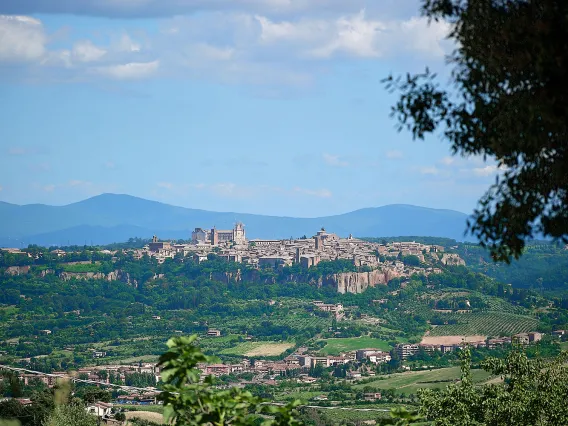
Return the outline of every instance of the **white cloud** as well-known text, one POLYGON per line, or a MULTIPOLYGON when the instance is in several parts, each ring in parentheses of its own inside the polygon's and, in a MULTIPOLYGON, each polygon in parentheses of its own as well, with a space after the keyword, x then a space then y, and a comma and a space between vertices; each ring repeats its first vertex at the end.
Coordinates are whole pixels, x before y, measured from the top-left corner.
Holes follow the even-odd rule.
POLYGON ((47 37, 42 24, 40 20, 25 16, 14 16, 0 15, 0 62, 25 62, 36 61, 42 58, 46 52, 47 37))
POLYGON ((385 155, 386 155, 386 158, 391 159, 400 159, 404 158, 404 154, 402 151, 394 150, 390 150, 392 151, 387 151, 385 155))
POLYGON ((90 62, 97 61, 104 57, 107 52, 105 49, 95 46, 92 42, 87 40, 76 42, 72 49, 73 58, 80 62, 90 62))
POLYGON ((440 174, 440 170, 438 168, 434 167, 424 167, 419 170, 421 174, 426 175, 438 175, 440 174))
POLYGON ((157 183, 157 185, 159 188, 172 189, 174 186, 174 184, 169 182, 161 182, 157 183))
POLYGON ((140 79, 149 77, 156 73, 161 63, 157 60, 150 62, 133 62, 125 64, 111 65, 97 68, 93 70, 99 74, 110 78, 122 80, 123 79, 140 79))
POLYGON ((471 169, 474 175, 478 176, 482 176, 482 177, 494 175, 500 171, 506 171, 508 168, 504 165, 499 166, 494 164, 490 165, 487 165, 483 167, 480 167, 471 169))
POLYGON ((335 23, 333 36, 327 43, 322 46, 314 48, 310 53, 315 57, 324 58, 328 58, 337 53, 345 53, 355 56, 371 58, 380 56, 381 52, 377 42, 381 33, 386 29, 385 23, 379 21, 366 19, 364 10, 358 14, 353 16, 339 18, 335 23))
POLYGON ((346 161, 341 159, 340 157, 341 156, 324 153, 323 155, 323 159, 326 164, 330 166, 337 167, 346 167, 350 164, 346 161))
POLYGON ((42 189, 46 192, 53 192, 55 190, 56 186, 52 184, 47 184, 49 185, 45 185, 42 189))
MULTIPOLYGON (((154 33, 135 29, 129 30, 137 36, 135 41, 130 33, 102 28, 97 31, 111 40, 103 46, 86 39, 69 43, 59 40, 57 49, 51 49, 40 21, 25 17, 1 17, 0 22, 0 58, 24 58, 35 67, 33 76, 36 81, 42 76, 55 80, 90 81, 102 78, 119 80, 161 77, 202 78, 233 84, 242 84, 265 88, 260 91, 265 96, 280 96, 289 88, 303 88, 311 86, 317 76, 329 71, 329 59, 348 56, 354 60, 416 54, 438 57, 444 52, 443 38, 449 26, 443 23, 433 23, 429 26, 424 18, 395 19, 370 9, 348 14, 340 7, 318 15, 271 15, 262 8, 260 0, 250 0, 248 6, 256 5, 257 13, 251 13, 252 9, 224 8, 220 4, 218 10, 164 20, 160 31, 154 33)), ((310 0, 273 0, 272 6, 300 10, 305 7, 312 8, 310 0)), ((152 0, 121 0, 134 7, 152 0)), ((330 0, 339 6, 340 1, 330 0)))
POLYGON ((440 163, 446 166, 449 166, 455 163, 455 158, 448 156, 446 156, 440 160, 440 163))
POLYGON ((262 16, 255 16, 261 27, 260 42, 274 46, 295 44, 300 55, 323 59, 329 58, 338 54, 344 54, 364 58, 371 58, 380 57, 390 54, 397 54, 402 51, 415 52, 436 56, 443 56, 445 52, 443 41, 449 31, 449 25, 444 22, 433 22, 429 24, 426 18, 413 17, 407 20, 391 21, 368 17, 364 9, 357 14, 341 16, 335 19, 302 19, 295 21, 272 21, 262 16))
POLYGON ((433 56, 443 57, 447 52, 447 47, 443 42, 450 32, 451 28, 450 24, 444 21, 433 22, 429 23, 426 17, 414 17, 399 24, 398 31, 402 37, 401 41, 407 43, 407 49, 433 56))
POLYGON ((316 189, 316 190, 298 187, 294 187, 292 191, 295 193, 308 196, 320 198, 330 198, 332 197, 332 193, 330 190, 326 189, 316 189))
POLYGON ((92 185, 92 182, 80 180, 70 180, 67 185, 71 187, 77 187, 88 186, 92 185))
POLYGON ((113 44, 113 48, 118 51, 123 52, 141 52, 142 48, 141 44, 132 39, 129 34, 123 33, 117 41, 113 44))

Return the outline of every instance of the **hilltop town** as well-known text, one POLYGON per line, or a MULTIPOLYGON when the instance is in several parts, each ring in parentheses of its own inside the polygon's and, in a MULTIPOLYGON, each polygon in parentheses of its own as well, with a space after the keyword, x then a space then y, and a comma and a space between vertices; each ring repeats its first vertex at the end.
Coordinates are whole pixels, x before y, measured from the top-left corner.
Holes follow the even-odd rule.
POLYGON ((160 263, 169 258, 173 259, 176 255, 191 256, 195 261, 202 262, 213 256, 227 261, 242 263, 253 268, 271 268, 276 269, 297 264, 306 269, 317 265, 323 261, 346 260, 352 262, 359 272, 355 274, 345 274, 336 278, 338 291, 343 293, 347 292, 358 293, 365 290, 369 286, 388 283, 390 279, 397 277, 409 277, 415 274, 423 274, 442 273, 440 267, 444 265, 466 265, 457 253, 446 253, 443 246, 422 244, 417 242, 390 242, 376 243, 354 238, 351 234, 347 239, 321 228, 312 238, 304 237, 297 239, 247 239, 244 225, 238 222, 232 230, 224 230, 196 228, 192 233, 191 242, 183 245, 160 240, 155 236, 147 246, 134 252, 135 258, 141 258, 146 255, 156 258, 160 263))

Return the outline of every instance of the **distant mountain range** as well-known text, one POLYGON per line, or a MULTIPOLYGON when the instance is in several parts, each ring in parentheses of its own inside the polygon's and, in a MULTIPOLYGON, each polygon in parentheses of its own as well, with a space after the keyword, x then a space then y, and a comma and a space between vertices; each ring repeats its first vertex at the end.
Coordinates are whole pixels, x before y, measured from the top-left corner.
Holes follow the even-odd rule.
POLYGON ((310 236, 322 227, 341 236, 371 237, 411 235, 445 237, 463 241, 467 215, 457 211, 427 208, 408 205, 390 205, 374 208, 366 208, 339 215, 315 218, 295 218, 224 212, 216 212, 178 207, 127 195, 104 194, 62 207, 37 204, 21 205, 0 202, 0 247, 19 247, 34 244, 44 245, 93 244, 99 245, 125 241, 131 237, 150 238, 153 234, 165 239, 189 239, 194 227, 231 229, 237 220, 245 224, 248 238, 282 238, 310 236))

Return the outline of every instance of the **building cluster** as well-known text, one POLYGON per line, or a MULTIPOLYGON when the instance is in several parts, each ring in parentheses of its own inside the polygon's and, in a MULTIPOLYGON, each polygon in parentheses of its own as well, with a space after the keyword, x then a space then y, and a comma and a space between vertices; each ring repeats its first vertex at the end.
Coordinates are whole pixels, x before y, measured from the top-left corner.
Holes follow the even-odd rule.
POLYGON ((246 359, 239 363, 231 364, 201 364, 197 366, 202 372, 203 377, 210 375, 219 376, 232 374, 253 373, 253 378, 249 381, 241 381, 240 386, 251 384, 276 385, 275 377, 282 376, 295 378, 300 383, 310 384, 316 382, 316 378, 309 376, 310 371, 318 366, 325 368, 349 365, 346 372, 346 378, 351 379, 361 378, 364 370, 368 375, 374 375, 374 372, 367 372, 367 368, 362 365, 367 363, 378 364, 389 362, 391 358, 390 353, 374 348, 355 350, 342 353, 338 356, 324 356, 306 353, 306 348, 299 348, 296 352, 279 361, 258 360, 250 360, 246 359))
POLYGON ((422 244, 415 242, 374 243, 350 237, 343 238, 322 228, 312 238, 290 239, 247 239, 244 224, 238 223, 230 230, 224 230, 197 228, 192 232, 191 244, 178 244, 161 241, 156 237, 143 249, 135 251, 135 256, 140 258, 145 254, 157 258, 160 263, 179 254, 190 257, 199 262, 207 260, 211 254, 215 254, 216 258, 228 261, 243 263, 255 268, 277 268, 297 264, 307 268, 318 265, 322 261, 329 261, 341 259, 351 261, 357 267, 367 267, 371 270, 389 271, 389 276, 409 276, 415 273, 427 274, 442 272, 439 268, 426 266, 420 267, 406 265, 401 259, 406 256, 416 256, 420 262, 425 262, 427 257, 445 265, 459 265, 465 263, 457 254, 445 253, 442 246, 422 244))
POLYGON ((458 343, 438 344, 423 343, 415 344, 397 344, 396 351, 399 359, 406 359, 416 354, 422 350, 428 353, 432 353, 436 351, 443 353, 451 352, 466 345, 475 348, 480 348, 495 349, 502 346, 511 344, 526 345, 540 341, 544 335, 539 332, 529 332, 516 334, 510 337, 506 337, 486 339, 458 343))
POLYGON ((74 379, 87 380, 94 382, 110 384, 110 377, 114 379, 112 383, 117 384, 125 384, 128 375, 137 373, 153 375, 156 383, 160 380, 160 369, 155 364, 149 363, 141 363, 143 364, 125 365, 108 365, 88 367, 78 369, 77 374, 72 377, 66 372, 53 372, 52 375, 20 374, 19 378, 26 386, 34 381, 40 381, 49 387, 53 387, 61 377, 66 377, 72 380, 74 379))

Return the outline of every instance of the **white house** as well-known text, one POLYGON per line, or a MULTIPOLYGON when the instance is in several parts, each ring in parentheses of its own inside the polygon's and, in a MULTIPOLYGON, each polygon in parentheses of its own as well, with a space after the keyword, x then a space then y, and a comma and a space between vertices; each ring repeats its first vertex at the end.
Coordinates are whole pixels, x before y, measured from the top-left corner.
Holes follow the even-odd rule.
POLYGON ((110 416, 113 405, 113 404, 101 402, 97 402, 92 404, 91 404, 86 407, 86 411, 90 414, 93 414, 99 417, 104 418, 108 417, 110 416))

